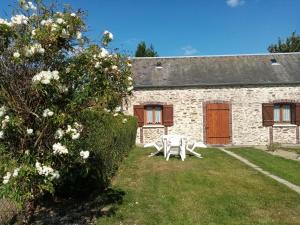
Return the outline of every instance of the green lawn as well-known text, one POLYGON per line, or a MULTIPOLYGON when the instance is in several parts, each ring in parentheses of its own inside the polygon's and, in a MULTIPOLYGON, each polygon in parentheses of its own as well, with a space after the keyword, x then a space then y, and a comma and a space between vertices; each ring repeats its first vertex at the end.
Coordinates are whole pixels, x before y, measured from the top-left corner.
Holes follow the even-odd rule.
POLYGON ((194 157, 189 157, 183 162, 173 157, 168 163, 160 156, 150 158, 146 157, 152 150, 135 148, 121 167, 113 182, 112 189, 125 192, 122 203, 114 205, 114 213, 98 218, 98 224, 117 225, 121 224, 154 225, 212 225, 216 224, 233 225, 242 224, 240 225, 279 224, 285 225, 292 224, 299 224, 300 218, 300 195, 290 190, 286 187, 248 167, 237 160, 216 149, 204 149, 200 150, 205 159, 198 159, 194 157))
POLYGON ((263 169, 291 182, 295 184, 300 186, 300 162, 283 158, 283 157, 272 155, 268 153, 258 149, 252 148, 230 148, 232 149, 227 149, 247 159, 251 162, 255 164, 263 169))

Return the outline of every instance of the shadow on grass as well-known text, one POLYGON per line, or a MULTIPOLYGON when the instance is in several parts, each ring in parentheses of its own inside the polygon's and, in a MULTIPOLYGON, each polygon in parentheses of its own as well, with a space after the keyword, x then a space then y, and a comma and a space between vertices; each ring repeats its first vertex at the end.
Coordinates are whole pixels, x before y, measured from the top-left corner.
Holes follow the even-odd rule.
POLYGON ((100 194, 93 194, 89 197, 84 199, 66 199, 48 198, 43 200, 38 206, 35 213, 33 220, 33 224, 57 225, 68 224, 81 224, 79 225, 91 224, 97 220, 97 218, 104 216, 111 216, 115 215, 118 205, 122 204, 125 193, 124 191, 117 189, 108 189, 100 194))

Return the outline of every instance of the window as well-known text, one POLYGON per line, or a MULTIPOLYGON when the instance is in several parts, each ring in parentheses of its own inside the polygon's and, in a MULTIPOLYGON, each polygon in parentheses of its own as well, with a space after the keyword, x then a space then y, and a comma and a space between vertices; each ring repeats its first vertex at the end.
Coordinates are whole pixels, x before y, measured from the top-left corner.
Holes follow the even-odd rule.
POLYGON ((140 104, 142 105, 135 105, 133 106, 134 116, 136 116, 138 120, 138 125, 139 127, 143 127, 145 125, 162 125, 166 127, 170 127, 173 126, 174 122, 173 117, 173 105, 167 104, 160 105, 154 104, 144 104, 146 105, 140 104))
POLYGON ((277 123, 291 123, 291 105, 289 104, 275 104, 274 107, 274 122, 277 123))
POLYGON ((146 106, 145 109, 145 124, 162 124, 162 107, 160 106, 146 106))

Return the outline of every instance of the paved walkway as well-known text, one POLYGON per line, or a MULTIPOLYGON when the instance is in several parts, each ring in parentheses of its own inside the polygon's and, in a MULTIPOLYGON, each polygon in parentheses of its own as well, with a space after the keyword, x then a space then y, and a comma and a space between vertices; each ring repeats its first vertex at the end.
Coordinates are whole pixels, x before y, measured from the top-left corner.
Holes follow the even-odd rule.
POLYGON ((249 166, 258 171, 275 180, 282 184, 286 185, 288 187, 296 192, 300 194, 300 186, 298 186, 287 181, 266 171, 254 164, 250 162, 246 159, 230 151, 226 150, 223 148, 219 148, 220 150, 233 157, 248 165, 249 166))

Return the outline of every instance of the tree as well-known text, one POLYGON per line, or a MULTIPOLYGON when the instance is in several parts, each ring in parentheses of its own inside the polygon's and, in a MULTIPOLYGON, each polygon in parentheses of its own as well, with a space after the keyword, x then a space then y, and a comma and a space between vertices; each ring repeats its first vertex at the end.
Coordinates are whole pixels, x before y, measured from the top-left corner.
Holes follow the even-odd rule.
POLYGON ((157 57, 158 55, 158 54, 154 49, 153 45, 151 43, 150 47, 147 47, 145 42, 143 41, 138 44, 135 54, 135 57, 157 57))
POLYGON ((54 193, 56 185, 60 183, 69 169, 74 165, 82 165, 83 170, 87 170, 89 161, 93 156, 93 149, 80 149, 76 147, 85 132, 84 121, 80 121, 78 115, 85 110, 97 105, 103 109, 115 113, 122 103, 123 98, 130 94, 132 90, 131 65, 126 56, 111 52, 106 48, 114 36, 108 31, 104 31, 101 45, 91 44, 84 34, 86 27, 83 19, 83 14, 80 10, 75 12, 68 8, 58 11, 51 9, 40 0, 33 1, 37 4, 25 0, 21 0, 17 13, 9 20, 0 18, 0 153, 1 157, 6 156, 5 166, 1 165, 0 171, 1 175, 0 198, 8 198, 13 199, 23 205, 34 205, 35 201, 46 193, 54 193))
POLYGON ((272 53, 276 53, 280 52, 284 53, 285 52, 300 52, 300 36, 295 33, 297 32, 293 32, 291 36, 286 39, 285 41, 279 38, 278 42, 277 44, 273 44, 268 47, 268 51, 272 53))

